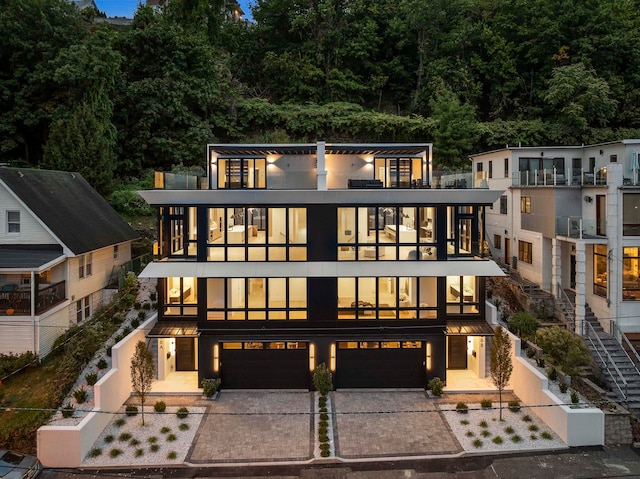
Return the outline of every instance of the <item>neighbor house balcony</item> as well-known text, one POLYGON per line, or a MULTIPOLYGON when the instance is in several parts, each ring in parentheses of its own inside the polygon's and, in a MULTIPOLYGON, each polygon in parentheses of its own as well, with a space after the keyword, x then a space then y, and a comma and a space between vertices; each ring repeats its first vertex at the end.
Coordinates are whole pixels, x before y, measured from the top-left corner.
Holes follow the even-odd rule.
POLYGON ((575 186, 579 187, 586 186, 607 186, 607 168, 605 167, 590 172, 579 169, 557 169, 531 170, 515 172, 512 179, 512 186, 528 187, 545 186, 575 186))
POLYGON ((561 216, 556 218, 556 235, 571 238, 582 239, 606 238, 605 229, 606 225, 604 220, 586 220, 578 216, 561 216))
MULTIPOLYGON (((7 283, 0 286, 0 316, 14 315, 19 316, 31 316, 32 290, 32 286, 22 286, 12 283, 7 283)), ((35 310, 33 314, 39 315, 43 313, 66 300, 66 282, 62 281, 54 284, 40 284, 38 289, 35 293, 35 310)))

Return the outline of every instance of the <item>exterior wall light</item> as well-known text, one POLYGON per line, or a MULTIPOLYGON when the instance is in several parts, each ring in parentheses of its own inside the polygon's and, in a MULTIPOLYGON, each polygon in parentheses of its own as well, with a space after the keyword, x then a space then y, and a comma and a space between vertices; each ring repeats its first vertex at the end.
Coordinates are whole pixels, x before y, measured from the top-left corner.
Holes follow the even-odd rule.
POLYGON ((219 344, 215 344, 213 348, 213 369, 215 373, 219 372, 220 365, 219 356, 219 344))
POLYGON ((431 371, 432 367, 432 347, 430 342, 426 342, 426 369, 431 371))
POLYGON ((316 360, 315 353, 315 344, 311 343, 309 345, 309 369, 312 373, 315 369, 315 364, 316 360))
POLYGON ((335 373, 336 369, 336 347, 335 343, 332 343, 330 347, 330 371, 335 373))

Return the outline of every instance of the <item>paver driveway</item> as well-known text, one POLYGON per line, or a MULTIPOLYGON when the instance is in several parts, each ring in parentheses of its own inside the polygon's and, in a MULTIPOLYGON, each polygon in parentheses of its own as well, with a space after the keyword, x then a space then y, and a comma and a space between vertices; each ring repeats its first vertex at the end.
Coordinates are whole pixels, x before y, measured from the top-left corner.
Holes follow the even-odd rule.
POLYGON ((223 391, 218 400, 211 403, 208 413, 202 423, 185 461, 193 463, 237 462, 282 461, 307 460, 313 456, 313 438, 311 413, 313 394, 308 392, 263 392, 223 391))
POLYGON ((368 392, 334 392, 334 433, 336 437, 336 455, 345 458, 442 454, 460 452, 461 448, 440 413, 435 412, 436 406, 434 401, 426 400, 424 392, 398 391, 368 392))

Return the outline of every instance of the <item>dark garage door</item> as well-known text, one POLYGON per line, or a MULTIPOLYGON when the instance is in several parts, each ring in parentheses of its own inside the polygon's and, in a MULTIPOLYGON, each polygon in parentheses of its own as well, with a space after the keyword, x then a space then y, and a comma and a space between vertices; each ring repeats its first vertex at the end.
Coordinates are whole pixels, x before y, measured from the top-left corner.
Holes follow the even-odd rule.
POLYGON ((230 389, 310 389, 310 373, 308 367, 308 343, 254 343, 222 343, 221 365, 222 387, 230 389))
POLYGON ((424 342, 338 342, 335 388, 423 388, 425 384, 424 355, 424 342))

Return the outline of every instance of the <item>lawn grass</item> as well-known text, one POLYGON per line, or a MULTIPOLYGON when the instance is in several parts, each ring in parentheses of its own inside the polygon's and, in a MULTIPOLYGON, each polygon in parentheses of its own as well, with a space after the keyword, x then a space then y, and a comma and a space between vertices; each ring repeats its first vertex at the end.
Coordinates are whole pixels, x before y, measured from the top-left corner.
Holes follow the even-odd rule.
POLYGON ((36 433, 38 428, 47 422, 52 413, 48 411, 7 411, 7 408, 27 408, 54 409, 58 407, 52 394, 56 389, 55 377, 63 358, 62 354, 56 354, 45 358, 40 365, 29 368, 3 382, 0 386, 0 404, 2 408, 0 414, 0 448, 14 449, 23 452, 35 454, 36 450, 36 433))

